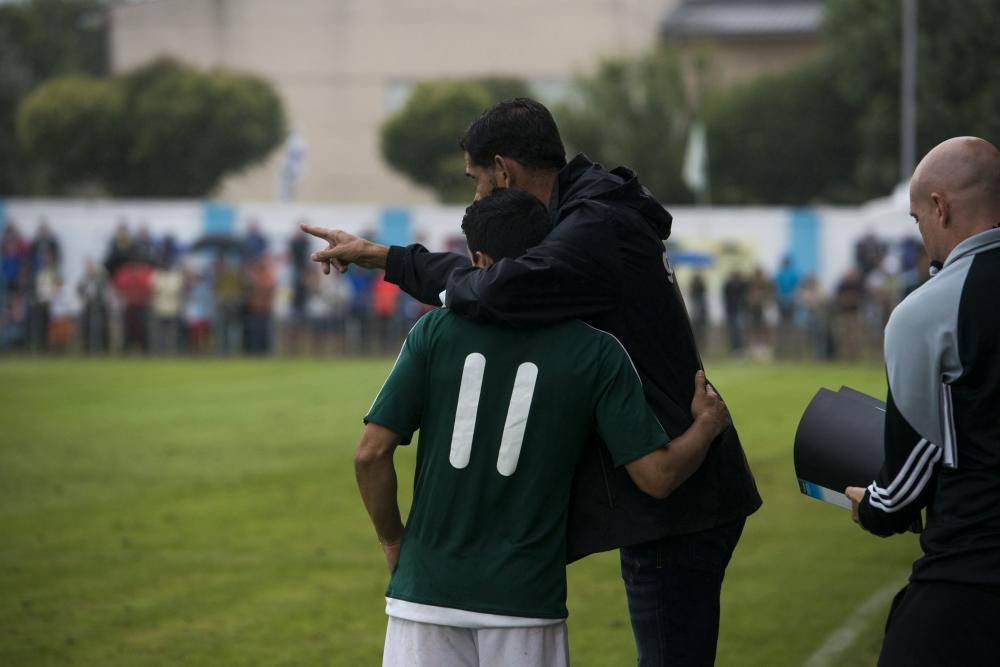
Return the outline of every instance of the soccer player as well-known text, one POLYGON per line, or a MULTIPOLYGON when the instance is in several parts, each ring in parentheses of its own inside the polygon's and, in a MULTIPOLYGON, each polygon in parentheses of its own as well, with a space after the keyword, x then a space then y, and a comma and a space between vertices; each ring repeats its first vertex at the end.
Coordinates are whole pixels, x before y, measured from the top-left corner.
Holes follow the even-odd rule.
MULTIPOLYGON (((665 498, 698 468, 713 441, 730 423, 727 409, 699 371, 696 375, 691 428, 670 441, 647 404, 639 376, 619 340, 578 320, 541 328, 517 329, 476 323, 439 308, 424 317, 413 327, 391 372, 369 412, 355 461, 359 487, 392 574, 386 595, 388 620, 383 665, 508 665, 549 667, 568 664, 566 625, 566 525, 572 478, 579 454, 595 430, 606 444, 614 466, 623 467, 642 491, 665 498), (404 530, 397 501, 393 453, 398 445, 409 443, 417 430, 420 434, 412 509, 404 530)), ((551 227, 545 207, 528 192, 499 188, 468 208, 462 225, 475 265, 482 268, 504 257, 516 257, 544 239, 551 227)))
MULTIPOLYGON (((528 328, 579 319, 614 335, 626 349, 641 378, 647 400, 668 436, 680 436, 691 424, 692 377, 701 366, 698 349, 663 241, 671 235, 672 217, 627 167, 607 170, 580 154, 568 161, 558 128, 547 108, 532 99, 518 98, 494 105, 471 123, 460 143, 477 200, 497 186, 528 191, 546 206, 553 226, 547 237, 523 256, 503 259, 480 271, 457 253, 433 253, 418 244, 388 247, 339 231, 303 225, 302 230, 327 241, 330 246, 312 257, 342 272, 351 263, 385 270, 385 279, 426 304, 439 305, 443 300, 451 312, 477 322, 528 328)), ((568 518, 568 560, 615 548, 620 550, 621 570, 640 667, 709 667, 714 664, 720 620, 720 596, 725 572, 748 517, 762 505, 736 429, 727 427, 695 474, 664 501, 642 492, 623 468, 615 468, 598 438, 580 456, 568 518)))

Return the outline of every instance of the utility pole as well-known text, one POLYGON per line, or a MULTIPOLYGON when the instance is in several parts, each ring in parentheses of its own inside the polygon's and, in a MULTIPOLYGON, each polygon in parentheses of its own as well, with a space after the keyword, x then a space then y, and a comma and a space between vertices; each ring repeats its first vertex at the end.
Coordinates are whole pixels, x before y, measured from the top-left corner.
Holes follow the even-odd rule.
POLYGON ((902 0, 902 42, 901 131, 901 145, 900 174, 902 183, 908 181, 911 177, 915 166, 916 156, 916 88, 917 60, 916 48, 917 38, 917 0, 902 0))

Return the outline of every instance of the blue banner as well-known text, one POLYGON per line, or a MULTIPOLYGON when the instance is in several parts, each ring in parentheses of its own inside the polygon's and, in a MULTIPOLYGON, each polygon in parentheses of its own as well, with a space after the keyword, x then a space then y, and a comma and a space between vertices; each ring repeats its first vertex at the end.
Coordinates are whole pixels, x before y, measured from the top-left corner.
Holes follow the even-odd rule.
POLYGON ((819 275, 820 265, 820 239, 821 225, 819 216, 814 209, 792 209, 788 229, 788 253, 798 274, 803 277, 810 274, 819 275))
POLYGON ((387 208, 381 210, 378 237, 378 242, 387 245, 405 246, 411 243, 413 238, 412 227, 412 217, 409 209, 397 208, 387 208))
POLYGON ((206 202, 203 207, 203 230, 206 235, 233 235, 236 231, 236 210, 234 206, 219 202, 206 202))

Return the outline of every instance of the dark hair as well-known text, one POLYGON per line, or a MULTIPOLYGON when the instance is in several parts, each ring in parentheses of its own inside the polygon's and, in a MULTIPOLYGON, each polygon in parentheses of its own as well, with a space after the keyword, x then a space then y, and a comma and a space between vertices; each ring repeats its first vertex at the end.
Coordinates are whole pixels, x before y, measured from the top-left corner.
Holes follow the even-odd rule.
POLYGON ((500 155, 511 158, 527 167, 538 169, 560 169, 566 165, 565 151, 556 123, 548 109, 538 102, 528 98, 516 98, 500 102, 483 112, 468 128, 459 141, 460 148, 468 154, 472 164, 481 167, 492 167, 494 155, 500 155))
POLYGON ((505 258, 514 258, 523 255, 528 249, 537 245, 546 237, 551 228, 547 210, 534 196, 522 190, 495 187, 490 194, 467 208, 462 225, 470 250, 483 252, 496 261, 505 258))

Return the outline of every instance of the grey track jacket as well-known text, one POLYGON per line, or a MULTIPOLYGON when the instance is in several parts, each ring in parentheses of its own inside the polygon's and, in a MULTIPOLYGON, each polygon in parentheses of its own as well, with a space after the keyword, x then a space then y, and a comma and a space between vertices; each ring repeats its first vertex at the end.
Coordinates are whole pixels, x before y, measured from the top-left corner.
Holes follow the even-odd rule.
POLYGON ((1000 587, 1000 228, 970 236, 955 248, 935 276, 905 299, 894 311, 885 330, 885 355, 889 388, 885 433, 885 462, 878 478, 870 484, 860 508, 860 521, 867 530, 882 536, 905 531, 927 507, 926 527, 920 538, 924 556, 913 565, 912 581, 947 581, 1000 587))

